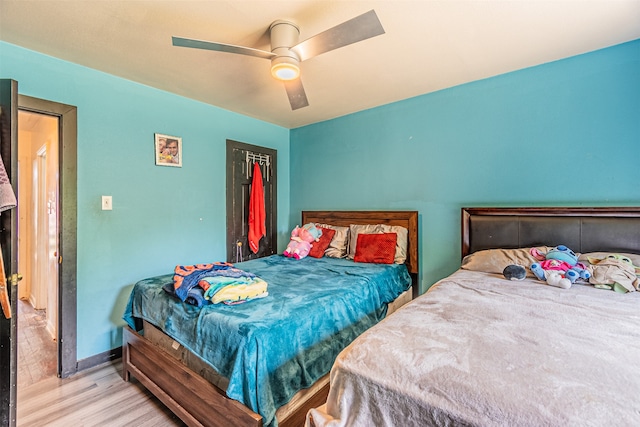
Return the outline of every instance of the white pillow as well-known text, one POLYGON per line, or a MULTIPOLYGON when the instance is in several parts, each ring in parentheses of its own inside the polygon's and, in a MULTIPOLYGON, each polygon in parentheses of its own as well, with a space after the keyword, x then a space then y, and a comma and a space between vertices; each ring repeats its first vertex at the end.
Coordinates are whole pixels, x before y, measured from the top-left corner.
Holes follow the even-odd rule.
POLYGON ((354 259, 356 251, 357 241, 358 235, 362 233, 367 234, 377 234, 382 233, 381 225, 359 224, 351 224, 349 227, 349 239, 348 252, 347 259, 354 259))
MULTIPOLYGON (((393 232, 397 234, 396 246, 396 250, 394 259, 394 263, 401 264, 405 262, 407 257, 408 237, 408 229, 404 227, 400 226, 393 226, 381 224, 382 232, 388 233, 393 232)), ((417 245, 417 242, 412 243, 417 245)))

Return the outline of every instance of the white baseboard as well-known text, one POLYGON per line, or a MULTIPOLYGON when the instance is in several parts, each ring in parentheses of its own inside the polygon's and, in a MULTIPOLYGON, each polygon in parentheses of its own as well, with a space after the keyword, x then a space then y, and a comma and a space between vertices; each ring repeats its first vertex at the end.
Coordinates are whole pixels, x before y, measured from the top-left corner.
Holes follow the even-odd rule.
POLYGON ((48 315, 47 317, 46 330, 52 338, 53 340, 57 342, 57 332, 55 327, 56 326, 51 323, 51 319, 48 315))

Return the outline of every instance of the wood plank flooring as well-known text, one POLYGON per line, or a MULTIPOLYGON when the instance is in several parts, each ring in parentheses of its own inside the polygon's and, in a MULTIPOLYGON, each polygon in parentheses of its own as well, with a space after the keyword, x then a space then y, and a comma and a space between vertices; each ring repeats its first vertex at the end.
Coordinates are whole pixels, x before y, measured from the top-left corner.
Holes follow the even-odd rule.
POLYGON ((17 425, 27 427, 56 427, 130 426, 143 427, 170 426, 182 427, 183 423, 137 381, 125 382, 121 376, 121 361, 104 364, 78 373, 69 378, 61 379, 56 377, 43 380, 18 390, 17 425))
POLYGON ((26 301, 18 301, 18 344, 17 423, 18 427, 72 427, 115 426, 181 427, 185 425, 136 380, 125 382, 121 376, 121 361, 111 362, 80 372, 69 378, 63 379, 57 378, 57 344, 46 330, 46 318, 44 310, 36 310, 26 301))

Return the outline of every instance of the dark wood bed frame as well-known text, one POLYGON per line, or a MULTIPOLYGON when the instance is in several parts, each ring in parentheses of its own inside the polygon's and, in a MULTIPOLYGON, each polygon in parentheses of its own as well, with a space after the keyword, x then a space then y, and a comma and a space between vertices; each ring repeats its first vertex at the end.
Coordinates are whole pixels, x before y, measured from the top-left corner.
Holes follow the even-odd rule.
MULTIPOLYGON (((232 426, 262 426, 262 417, 239 402, 228 398, 223 390, 215 386, 162 349, 128 327, 125 327, 123 333, 123 379, 129 382, 131 374, 189 426, 227 427, 232 426)), ((414 298, 419 294, 418 219, 418 211, 302 211, 302 223, 314 222, 342 226, 353 224, 383 224, 403 226, 408 229, 407 266, 412 278, 413 292, 414 298)), ((308 398, 301 407, 285 419, 278 421, 280 427, 303 426, 308 409, 322 405, 326 400, 329 388, 328 383, 316 393, 308 398)))

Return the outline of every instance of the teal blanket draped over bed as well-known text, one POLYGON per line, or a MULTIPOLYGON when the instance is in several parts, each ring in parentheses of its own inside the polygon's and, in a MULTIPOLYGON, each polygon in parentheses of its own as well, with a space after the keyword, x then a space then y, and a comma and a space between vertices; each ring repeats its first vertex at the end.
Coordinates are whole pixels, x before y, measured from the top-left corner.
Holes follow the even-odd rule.
POLYGON ((387 311, 387 305, 410 286, 411 280, 405 265, 368 264, 326 257, 318 259, 309 257, 299 260, 278 255, 237 263, 235 267, 255 274, 268 283, 268 297, 233 306, 218 304, 200 308, 175 300, 162 290, 163 285, 173 280, 170 274, 140 281, 134 286, 123 319, 135 330, 135 318, 150 322, 207 362, 229 381, 226 395, 241 402, 263 417, 265 426, 276 426, 275 412, 277 408, 287 403, 295 393, 312 385, 329 371, 338 353, 360 334, 384 318, 387 311))

